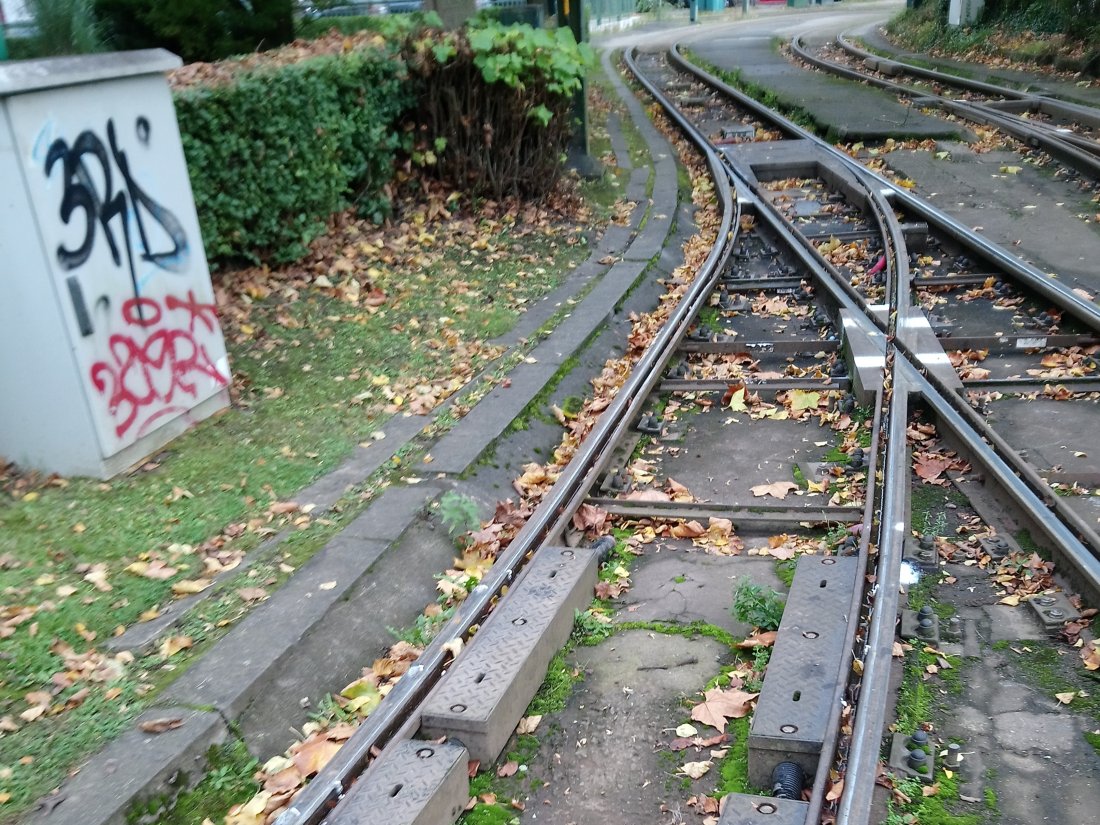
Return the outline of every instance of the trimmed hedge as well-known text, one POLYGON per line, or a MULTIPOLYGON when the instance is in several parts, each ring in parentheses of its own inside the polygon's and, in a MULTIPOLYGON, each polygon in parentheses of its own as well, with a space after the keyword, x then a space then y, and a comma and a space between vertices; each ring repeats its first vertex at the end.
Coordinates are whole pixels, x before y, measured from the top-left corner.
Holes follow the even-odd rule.
POLYGON ((289 262, 304 256, 309 242, 323 232, 330 216, 352 204, 374 220, 382 220, 390 207, 383 188, 391 178, 394 156, 401 140, 397 122, 411 102, 404 65, 389 48, 377 47, 244 72, 227 85, 193 87, 175 92, 175 103, 207 255, 212 261, 289 262))

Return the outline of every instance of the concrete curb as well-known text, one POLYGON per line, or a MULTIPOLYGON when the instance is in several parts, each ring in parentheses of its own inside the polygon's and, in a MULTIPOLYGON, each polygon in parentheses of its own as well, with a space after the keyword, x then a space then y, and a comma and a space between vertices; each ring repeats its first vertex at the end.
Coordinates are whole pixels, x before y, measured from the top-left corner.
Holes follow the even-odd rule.
MULTIPOLYGON (((517 341, 536 330, 561 304, 590 286, 586 295, 545 340, 509 374, 510 387, 497 386, 430 449, 434 460, 416 470, 436 474, 441 481, 387 489, 265 602, 247 616, 159 697, 157 705, 137 721, 162 717, 182 718, 181 726, 160 734, 147 734, 135 725, 99 752, 26 818, 31 824, 79 821, 88 825, 125 825, 128 813, 141 801, 177 794, 203 775, 205 751, 236 735, 236 720, 274 683, 284 663, 302 642, 318 636, 335 608, 371 574, 371 568, 449 484, 444 477, 463 474, 555 378, 560 367, 580 352, 661 252, 676 221, 679 185, 673 149, 647 119, 644 109, 613 70, 607 54, 603 64, 649 147, 655 176, 651 200, 646 201, 649 169, 634 168, 626 195, 639 203, 628 226, 610 226, 594 251, 555 292, 525 316, 507 337, 517 341), (597 263, 611 255, 620 260, 610 267, 597 263)), ((360 483, 421 432, 425 419, 401 417, 385 424, 386 440, 358 450, 348 461, 298 494, 295 499, 329 509, 350 486, 360 483)), ((287 707, 286 717, 301 711, 299 690, 293 696, 263 697, 287 707)), ((625 142, 616 130, 612 139, 617 155, 631 169, 625 142)), ((324 654, 319 652, 318 671, 324 671, 324 654)), ((362 651, 363 662, 378 651, 362 651)))

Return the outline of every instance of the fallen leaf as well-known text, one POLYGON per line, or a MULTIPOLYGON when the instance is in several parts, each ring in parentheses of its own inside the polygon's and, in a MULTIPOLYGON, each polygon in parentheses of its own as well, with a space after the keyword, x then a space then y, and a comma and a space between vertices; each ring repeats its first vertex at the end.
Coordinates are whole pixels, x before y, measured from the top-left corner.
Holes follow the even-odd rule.
POLYGON ((693 779, 699 779, 709 771, 713 764, 710 760, 704 761, 688 762, 680 767, 679 772, 693 779))
POLYGON ((530 734, 534 732, 537 728, 542 719, 542 715, 532 715, 521 719, 516 729, 516 733, 520 735, 530 734))
POLYGON ((291 757, 294 766, 303 777, 309 777, 320 771, 335 755, 343 744, 341 741, 335 741, 322 735, 316 734, 301 743, 297 750, 291 757))
POLYGON ((1073 690, 1068 692, 1060 693, 1055 694, 1055 698, 1062 704, 1069 705, 1077 695, 1073 690))
POLYGON ((256 587, 246 587, 238 589, 237 595, 246 602, 252 602, 261 600, 267 597, 267 592, 264 588, 256 587))
POLYGON ((179 596, 195 594, 201 592, 212 585, 212 580, 204 578, 190 580, 183 580, 173 583, 171 587, 173 593, 179 596))
POLYGON ((162 717, 144 721, 139 724, 139 728, 146 733, 157 734, 163 733, 181 727, 184 723, 183 719, 179 717, 162 717))
POLYGON ((685 723, 678 726, 675 730, 676 735, 679 737, 691 737, 698 734, 698 730, 693 726, 687 723, 685 723))
POLYGON ((519 767, 518 762, 513 760, 505 763, 498 768, 496 776, 504 778, 515 775, 519 767))
POLYGON ((769 484, 755 486, 750 489, 755 497, 770 496, 780 499, 785 499, 789 492, 798 489, 798 485, 792 482, 784 481, 780 481, 769 484))
POLYGON ((160 655, 164 658, 168 658, 183 650, 193 647, 193 640, 191 636, 180 635, 168 637, 161 645, 159 649, 160 655))
POLYGON ((758 694, 735 689, 722 689, 717 687, 704 692, 704 701, 693 708, 691 712, 691 719, 713 727, 720 732, 724 732, 727 719, 744 717, 750 712, 752 704, 758 694))

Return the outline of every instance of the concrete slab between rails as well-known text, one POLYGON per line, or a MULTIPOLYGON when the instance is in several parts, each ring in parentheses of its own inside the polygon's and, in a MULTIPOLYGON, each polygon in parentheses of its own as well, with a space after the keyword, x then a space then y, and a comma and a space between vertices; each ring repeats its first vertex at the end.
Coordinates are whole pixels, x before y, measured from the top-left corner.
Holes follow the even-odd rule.
POLYGON ((127 815, 136 802, 161 796, 170 797, 188 785, 188 779, 205 773, 205 756, 210 747, 221 744, 229 738, 230 732, 222 716, 214 711, 158 706, 141 715, 132 728, 121 735, 65 782, 58 794, 45 797, 37 810, 30 813, 25 821, 26 825, 68 825, 77 821, 83 825, 126 825, 130 820, 127 815), (145 733, 138 728, 138 723, 157 719, 178 719, 181 723, 177 728, 158 734, 145 733))
POLYGON ((958 134, 959 128, 942 120, 930 117, 899 103, 896 98, 885 91, 806 69, 790 61, 776 50, 769 39, 741 38, 735 35, 693 42, 691 50, 703 60, 724 70, 738 72, 743 81, 771 92, 784 105, 805 111, 821 128, 834 131, 844 140, 881 140, 901 134, 924 137, 948 137, 958 134))

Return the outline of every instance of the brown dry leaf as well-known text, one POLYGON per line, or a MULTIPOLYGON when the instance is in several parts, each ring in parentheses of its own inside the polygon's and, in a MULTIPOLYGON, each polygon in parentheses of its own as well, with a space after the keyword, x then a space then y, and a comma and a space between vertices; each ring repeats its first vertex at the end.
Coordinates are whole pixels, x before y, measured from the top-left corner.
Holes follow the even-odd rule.
POLYGON ((839 799, 843 793, 844 787, 844 779, 842 778, 834 781, 826 795, 826 800, 831 802, 839 799))
POLYGON ((610 516, 608 512, 598 507, 585 503, 575 513, 572 521, 575 528, 579 530, 591 530, 597 533, 603 532, 608 527, 610 516))
POLYGON ((643 490, 635 490, 622 497, 625 500, 648 501, 656 501, 665 502, 674 500, 669 494, 659 490, 649 489, 643 490))
POLYGON ((1080 657, 1086 670, 1093 671, 1100 670, 1100 640, 1094 640, 1081 650, 1080 657))
POLYGON ((709 772, 713 764, 711 760, 701 761, 688 762, 681 766, 678 772, 693 779, 698 779, 709 772))
POLYGON ((238 589, 237 595, 246 602, 250 602, 259 601, 266 598, 268 594, 264 588, 256 587, 246 587, 238 589))
POLYGON ((232 807, 225 818, 225 825, 263 825, 266 819, 265 811, 272 794, 267 791, 260 791, 246 803, 232 807))
POLYGON ((712 688, 704 693, 704 701, 692 709, 691 719, 712 726, 720 732, 724 732, 727 719, 744 717, 750 712, 751 706, 758 694, 735 689, 712 688))
POLYGON ((798 489, 798 485, 792 482, 784 481, 780 481, 769 484, 755 486, 750 489, 755 497, 771 496, 780 499, 785 499, 788 494, 792 491, 798 489))
POLYGON ((542 715, 532 715, 521 719, 516 729, 517 735, 532 734, 537 728, 542 719, 542 715))
POLYGON ((212 585, 212 580, 205 578, 190 580, 183 580, 173 583, 171 588, 173 593, 178 596, 190 595, 199 593, 212 585))
POLYGON ((178 568, 170 567, 160 560, 154 560, 150 562, 139 561, 134 562, 127 566, 125 570, 135 575, 154 580, 164 580, 172 577, 178 572, 178 568))
POLYGON ((683 522, 674 526, 670 530, 670 534, 676 538, 694 538, 705 535, 706 531, 700 523, 693 520, 694 521, 683 522))
POLYGON ((193 647, 193 640, 191 636, 178 635, 166 638, 159 648, 160 655, 164 658, 168 658, 183 650, 193 647))
POLYGON ((160 734, 180 727, 184 724, 184 720, 179 717, 162 717, 149 720, 139 723, 139 728, 144 732, 152 734, 160 734))
POLYGON ((737 644, 737 647, 741 649, 749 649, 757 647, 768 647, 774 644, 777 637, 777 631, 766 631, 753 634, 737 644))
POLYGON ((519 767, 518 762, 513 760, 505 763, 498 768, 496 776, 504 778, 515 775, 519 767))
POLYGON ((327 732, 312 735, 303 742, 291 757, 294 766, 303 777, 308 777, 317 773, 332 759, 342 746, 342 742, 328 738, 327 732))
POLYGON ((105 563, 98 563, 93 565, 89 572, 84 575, 84 580, 92 584, 95 588, 101 592, 109 592, 114 589, 107 580, 107 568, 105 563))

